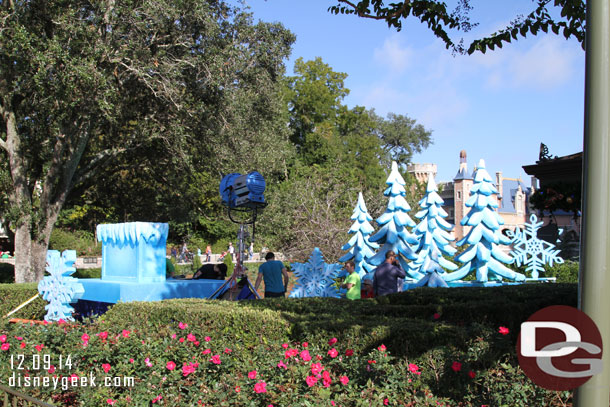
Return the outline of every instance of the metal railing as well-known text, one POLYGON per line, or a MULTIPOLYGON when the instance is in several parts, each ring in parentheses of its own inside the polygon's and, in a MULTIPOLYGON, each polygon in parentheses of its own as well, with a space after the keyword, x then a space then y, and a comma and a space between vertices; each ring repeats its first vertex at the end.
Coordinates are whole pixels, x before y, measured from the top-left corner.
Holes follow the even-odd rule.
POLYGON ((34 398, 15 390, 5 386, 0 385, 0 400, 2 400, 4 407, 27 407, 31 406, 52 407, 56 407, 53 405, 34 398))

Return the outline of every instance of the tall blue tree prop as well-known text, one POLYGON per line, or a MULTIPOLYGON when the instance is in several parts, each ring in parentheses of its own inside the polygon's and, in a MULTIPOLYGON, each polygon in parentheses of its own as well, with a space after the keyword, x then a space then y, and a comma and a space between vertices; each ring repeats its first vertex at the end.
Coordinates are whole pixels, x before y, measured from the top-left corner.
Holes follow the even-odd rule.
POLYGON ((470 196, 465 205, 471 209, 461 221, 461 225, 472 227, 466 236, 457 242, 458 247, 467 244, 471 245, 454 259, 465 265, 458 270, 443 277, 447 282, 463 278, 472 271, 476 270, 476 280, 480 282, 487 282, 490 278, 500 280, 504 278, 515 281, 522 281, 526 279, 523 274, 514 272, 503 265, 511 263, 512 258, 500 250, 499 244, 508 245, 512 241, 501 233, 500 226, 505 223, 496 211, 498 204, 495 196, 498 192, 490 176, 485 168, 485 162, 481 158, 474 175, 474 184, 470 192, 470 196))
POLYGON ((369 241, 369 236, 374 230, 370 223, 372 219, 368 212, 361 191, 358 196, 358 200, 351 217, 354 222, 347 233, 355 235, 342 247, 342 250, 350 250, 338 260, 341 262, 352 260, 355 262, 355 271, 362 277, 376 268, 367 261, 375 255, 375 250, 379 248, 378 244, 369 241))
POLYGON ((381 248, 369 261, 370 264, 376 266, 384 262, 386 253, 390 250, 403 256, 398 256, 402 267, 407 273, 409 272, 405 258, 412 260, 417 259, 409 244, 416 244, 417 240, 407 227, 414 227, 415 224, 408 214, 411 209, 405 198, 406 192, 404 187, 405 182, 398 170, 397 162, 392 162, 392 169, 390 174, 386 181, 388 186, 384 192, 385 196, 389 197, 387 209, 376 221, 380 228, 376 234, 370 238, 371 242, 383 244, 381 248))
POLYGON ((334 297, 338 298, 340 294, 336 286, 334 279, 338 277, 342 267, 340 264, 327 264, 319 248, 315 248, 312 253, 309 259, 306 263, 292 263, 291 266, 294 273, 297 277, 297 284, 288 297, 296 298, 309 297, 334 297))
POLYGON ((77 270, 72 266, 76 260, 76 251, 72 250, 66 250, 60 255, 59 251, 53 250, 47 252, 47 264, 46 271, 51 275, 43 277, 38 286, 38 291, 42 295, 43 299, 49 302, 44 308, 48 311, 44 319, 48 321, 69 320, 73 320, 72 313, 75 310, 69 305, 77 300, 83 295, 84 291, 83 285, 75 278, 69 276, 77 270))
POLYGON ((451 246, 450 242, 456 240, 451 232, 454 226, 444 220, 448 215, 442 207, 444 203, 443 199, 437 194, 438 189, 433 177, 430 173, 426 190, 426 195, 420 200, 419 205, 421 209, 415 216, 420 221, 413 231, 418 240, 418 245, 414 248, 417 256, 416 260, 409 263, 409 274, 421 278, 426 274, 435 272, 443 275, 446 269, 452 271, 457 270, 458 266, 450 261, 444 258, 442 254, 452 257, 456 253, 456 249, 451 246))
MULTIPOLYGON (((537 232, 544 223, 538 220, 536 214, 530 215, 530 224, 526 223, 523 230, 517 227, 514 233, 509 231, 508 234, 512 238, 513 250, 511 253, 514 262, 519 266, 522 264, 527 265, 526 271, 531 272, 532 279, 539 279, 539 273, 544 271, 544 265, 548 263, 552 267, 554 262, 563 264, 564 260, 558 255, 560 251, 555 249, 555 245, 546 241, 542 240, 537 237, 537 232)), ((562 228, 558 232, 562 234, 562 228)))

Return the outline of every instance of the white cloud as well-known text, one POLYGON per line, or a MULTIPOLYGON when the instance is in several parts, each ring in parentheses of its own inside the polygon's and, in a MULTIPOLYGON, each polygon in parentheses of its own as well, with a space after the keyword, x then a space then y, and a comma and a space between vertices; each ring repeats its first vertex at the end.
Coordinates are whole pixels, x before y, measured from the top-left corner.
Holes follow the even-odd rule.
POLYGON ((399 35, 393 35, 385 39, 383 46, 374 50, 374 60, 381 65, 387 67, 392 74, 399 74, 404 72, 410 64, 413 54, 413 50, 407 47, 402 47, 399 35))

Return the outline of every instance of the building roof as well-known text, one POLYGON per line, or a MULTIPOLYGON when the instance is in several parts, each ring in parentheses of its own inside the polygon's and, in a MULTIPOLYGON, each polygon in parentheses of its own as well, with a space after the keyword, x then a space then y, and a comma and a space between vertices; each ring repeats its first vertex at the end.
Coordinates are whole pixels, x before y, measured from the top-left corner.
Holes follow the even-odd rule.
POLYGON ((526 209, 527 207, 527 203, 531 194, 531 189, 524 184, 522 180, 504 178, 502 181, 502 195, 498 198, 502 198, 500 207, 498 208, 498 212, 507 213, 516 213, 516 209, 514 205, 516 193, 520 185, 522 191, 525 195, 526 209))
POLYGON ((472 175, 469 175, 466 168, 460 168, 460 170, 459 170, 454 178, 454 181, 459 180, 473 180, 473 179, 472 175))

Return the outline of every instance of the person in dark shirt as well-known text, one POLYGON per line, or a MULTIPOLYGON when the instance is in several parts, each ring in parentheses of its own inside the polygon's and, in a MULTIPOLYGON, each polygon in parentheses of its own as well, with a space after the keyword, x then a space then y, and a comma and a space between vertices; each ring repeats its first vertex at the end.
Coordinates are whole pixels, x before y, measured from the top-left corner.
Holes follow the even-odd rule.
POLYGON ((211 264, 206 264, 200 267, 197 271, 193 276, 192 279, 213 279, 224 280, 226 277, 227 269, 227 265, 222 263, 218 264, 213 264, 209 263, 211 264))
POLYGON ((386 261, 380 265, 375 269, 373 281, 373 287, 375 296, 381 296, 396 293, 398 285, 398 279, 404 279, 406 275, 397 260, 397 256, 395 252, 390 249, 386 254, 386 261))

